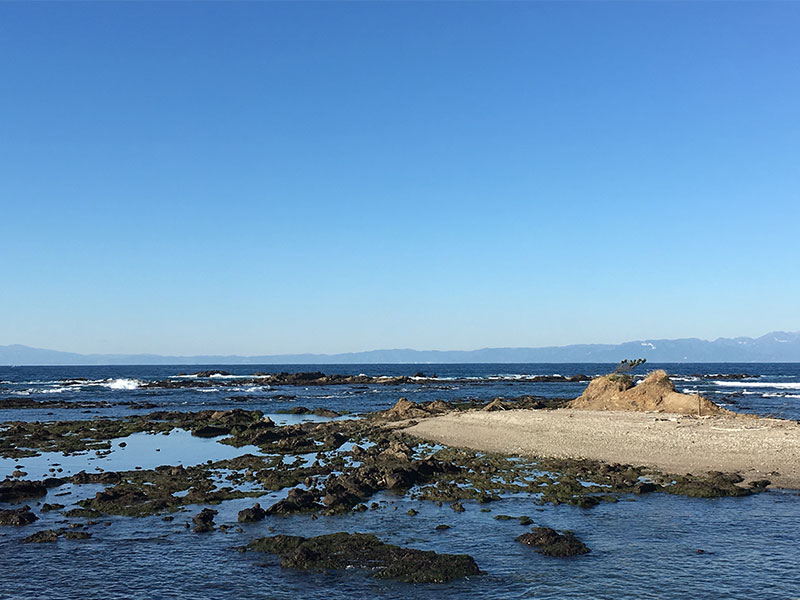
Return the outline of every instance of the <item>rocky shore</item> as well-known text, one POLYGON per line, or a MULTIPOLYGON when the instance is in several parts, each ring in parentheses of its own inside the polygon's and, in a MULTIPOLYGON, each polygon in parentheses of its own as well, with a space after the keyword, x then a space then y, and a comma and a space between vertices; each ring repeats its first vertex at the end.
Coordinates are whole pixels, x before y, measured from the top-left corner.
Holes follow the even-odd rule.
MULTIPOLYGON (((765 492, 771 483, 800 488, 800 426, 793 422, 735 415, 700 402, 701 415, 693 414, 698 398, 676 393, 665 374, 656 372, 637 385, 625 378, 597 378, 577 400, 524 397, 481 401, 415 403, 401 397, 391 409, 344 420, 329 412, 330 420, 279 426, 258 410, 159 411, 125 418, 43 422, 8 422, 0 426, 0 456, 19 461, 18 469, 0 484, 0 525, 28 529, 47 511, 61 514, 65 527, 30 532, 24 542, 89 539, 91 525, 108 518, 160 515, 167 523, 183 512, 191 515, 185 526, 197 535, 221 532, 244 535, 243 524, 269 521, 292 514, 312 519, 390 510, 383 493, 450 508, 455 519, 465 512, 491 512, 494 504, 511 495, 528 495, 533 506, 569 504, 587 510, 599 505, 661 493, 705 498, 745 496, 765 492), (25 478, 24 459, 44 452, 107 453, 134 433, 167 434, 177 429, 233 447, 256 446, 260 451, 217 462, 199 457, 195 466, 164 465, 151 469, 64 473, 54 468, 51 477, 34 481, 25 478), (65 486, 103 485, 102 489, 69 505, 54 503, 49 493, 65 486), (207 506, 253 497, 253 505, 239 511, 235 522, 217 522, 219 512, 207 506), (262 500, 270 491, 283 494, 273 503, 262 500), (684 414, 652 412, 683 407, 684 414)), ((387 544, 374 535, 339 533, 318 537, 272 536, 245 541, 240 550, 274 553, 285 568, 323 570, 357 567, 379 577, 414 583, 443 581, 480 574, 479 566, 470 556, 426 551, 387 544)), ((515 519, 533 529, 507 541, 530 545, 533 551, 549 557, 580 556, 590 549, 571 532, 557 532, 537 517, 496 514, 496 521, 515 519)), ((418 512, 412 508, 391 518, 412 519, 418 512)), ((449 524, 436 527, 446 537, 449 524)))

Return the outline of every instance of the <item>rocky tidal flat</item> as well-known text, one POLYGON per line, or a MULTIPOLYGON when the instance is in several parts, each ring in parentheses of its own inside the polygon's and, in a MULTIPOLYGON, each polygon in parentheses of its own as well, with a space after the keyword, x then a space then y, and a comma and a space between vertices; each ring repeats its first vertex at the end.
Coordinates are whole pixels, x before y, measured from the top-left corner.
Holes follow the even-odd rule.
POLYGON ((569 409, 571 399, 526 395, 517 397, 416 402, 402 397, 386 410, 342 417, 343 410, 295 407, 292 414, 316 417, 312 420, 281 425, 263 411, 239 409, 188 411, 158 410, 126 417, 41 421, 8 421, 0 425, 0 456, 10 471, 0 485, 0 540, 25 546, 112 543, 117 529, 131 532, 162 531, 161 536, 194 536, 203 545, 213 542, 221 553, 238 549, 246 562, 274 555, 263 564, 291 572, 307 571, 330 577, 362 577, 423 586, 497 577, 502 571, 481 552, 474 556, 462 540, 467 531, 494 531, 496 551, 507 551, 518 560, 581 561, 608 551, 582 524, 585 515, 611 507, 622 516, 652 496, 682 497, 697 502, 727 498, 738 501, 768 492, 771 480, 747 478, 736 472, 669 472, 642 464, 486 450, 440 443, 415 433, 420 424, 460 418, 482 419, 513 414, 554 415, 569 409), (175 444, 187 446, 191 439, 204 451, 172 464, 152 464, 175 444), (140 465, 125 469, 113 468, 115 458, 135 442, 147 446, 140 465), (47 460, 46 477, 25 463, 47 460), (419 531, 421 525, 427 533, 398 538, 398 531, 419 531))

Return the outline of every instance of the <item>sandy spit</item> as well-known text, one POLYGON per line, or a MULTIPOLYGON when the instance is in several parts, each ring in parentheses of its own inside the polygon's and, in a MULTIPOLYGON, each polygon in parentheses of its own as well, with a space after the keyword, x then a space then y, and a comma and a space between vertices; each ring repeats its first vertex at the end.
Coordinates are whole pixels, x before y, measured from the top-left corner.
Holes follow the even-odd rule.
POLYGON ((587 458, 606 462, 649 466, 664 472, 677 474, 713 471, 738 472, 747 480, 770 479, 776 487, 800 489, 800 424, 794 421, 760 418, 744 415, 704 417, 659 413, 559 409, 555 410, 513 410, 493 412, 475 411, 448 414, 424 420, 404 431, 423 439, 452 446, 499 453, 532 456, 587 458))

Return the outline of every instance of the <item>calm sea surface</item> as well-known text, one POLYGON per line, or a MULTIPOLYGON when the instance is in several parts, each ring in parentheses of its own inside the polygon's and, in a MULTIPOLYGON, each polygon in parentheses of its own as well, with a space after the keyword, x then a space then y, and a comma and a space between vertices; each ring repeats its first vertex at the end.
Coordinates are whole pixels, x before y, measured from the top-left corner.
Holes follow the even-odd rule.
MULTIPOLYGON (((0 527, 0 599, 75 598, 437 598, 452 594, 481 598, 800 598, 800 546, 800 496, 794 491, 774 491, 750 497, 700 500, 655 493, 585 510, 571 506, 539 506, 526 497, 509 497, 491 505, 492 513, 480 513, 478 505, 465 501, 466 513, 385 493, 372 499, 388 501, 390 509, 312 520, 307 516, 276 518, 244 525, 244 534, 215 532, 198 536, 183 526, 202 506, 192 507, 169 524, 158 517, 103 519, 111 524, 94 526, 91 540, 36 544, 19 543, 31 531, 65 526, 62 514, 39 512, 36 499, 28 502, 41 519, 27 527, 0 527), (277 534, 310 535, 342 531, 374 533, 387 542, 423 549, 472 555, 486 575, 444 585, 412 585, 373 580, 361 572, 322 574, 282 570, 271 555, 235 552, 231 547, 268 534, 271 525, 277 534), (495 514, 530 515, 538 525, 572 530, 592 548, 591 554, 571 559, 544 558, 512 540, 528 529, 513 521, 495 521, 495 514), (415 518, 404 514, 411 506, 420 512, 415 518), (444 532, 434 530, 442 522, 452 527, 444 532)), ((0 367, 0 421, 75 419, 128 416, 153 410, 260 409, 283 423, 309 418, 274 414, 293 407, 325 408, 356 413, 389 408, 401 395, 414 401, 507 398, 528 394, 553 397, 576 397, 586 384, 531 383, 526 375, 598 375, 614 368, 605 364, 463 364, 459 365, 265 365, 62 367, 0 367), (274 387, 236 384, 236 376, 283 371, 381 375, 437 374, 438 384, 385 386, 274 387), (140 383, 213 368, 226 370, 233 376, 219 379, 228 385, 199 389, 145 390, 140 383), (105 401, 107 408, 3 409, 5 398, 72 402, 105 401), (86 378, 80 385, 65 385, 62 379, 86 378), (144 403, 155 408, 132 408, 144 403)), ((731 410, 800 420, 800 364, 701 364, 645 365, 667 369, 680 391, 699 392, 731 410), (747 373, 760 377, 737 380, 702 376, 747 373)), ((0 479, 21 464, 31 478, 41 478, 56 461, 66 474, 83 469, 119 470, 168 464, 197 464, 208 459, 229 458, 255 449, 238 449, 177 432, 167 435, 136 434, 106 456, 90 453, 74 456, 51 455, 15 460, 0 459, 0 479)), ((103 486, 73 486, 68 483, 37 501, 67 504, 96 493, 103 486)), ((238 511, 254 502, 250 498, 218 504, 217 523, 235 523, 238 511)), ((276 492, 260 500, 263 506, 282 497, 276 492)))

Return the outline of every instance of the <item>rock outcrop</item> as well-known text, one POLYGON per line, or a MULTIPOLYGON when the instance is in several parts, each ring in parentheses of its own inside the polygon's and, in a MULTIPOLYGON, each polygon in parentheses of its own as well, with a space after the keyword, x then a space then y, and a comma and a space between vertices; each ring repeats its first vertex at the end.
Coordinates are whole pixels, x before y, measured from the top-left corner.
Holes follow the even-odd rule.
POLYGON ((601 376, 592 380, 582 395, 568 404, 568 408, 588 410, 605 410, 659 412, 702 415, 716 415, 730 413, 702 396, 678 393, 665 370, 655 370, 647 375, 639 384, 635 385, 631 377, 627 375, 613 374, 601 376))
POLYGON ((536 527, 530 532, 517 537, 516 540, 524 544, 534 547, 537 552, 546 556, 561 557, 575 556, 588 553, 591 550, 571 532, 565 532, 561 534, 550 528, 542 527, 536 527))
POLYGON ((280 558, 280 565, 286 568, 319 570, 323 571, 359 568, 371 571, 373 576, 380 579, 394 579, 409 583, 441 583, 481 573, 473 558, 467 555, 442 554, 386 544, 373 535, 357 533, 335 533, 310 538, 282 535, 252 540, 246 549, 277 554, 280 558))

